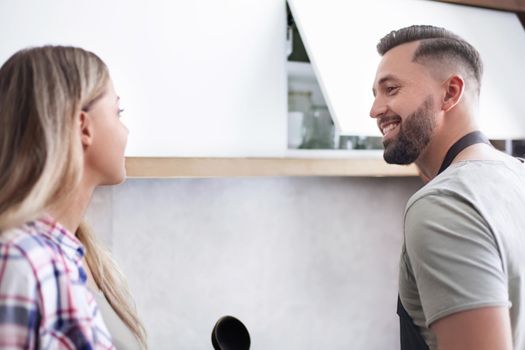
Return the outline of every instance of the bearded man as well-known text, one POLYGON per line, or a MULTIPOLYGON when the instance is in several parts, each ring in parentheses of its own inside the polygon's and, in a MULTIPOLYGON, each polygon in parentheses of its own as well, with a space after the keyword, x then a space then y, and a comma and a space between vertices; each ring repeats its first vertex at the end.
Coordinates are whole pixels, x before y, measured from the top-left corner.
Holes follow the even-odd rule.
POLYGON ((525 350, 525 166, 522 161, 494 149, 476 124, 482 73, 482 64, 479 53, 472 45, 448 30, 431 26, 412 26, 394 31, 382 38, 376 48, 382 57, 373 85, 374 101, 370 113, 383 134, 384 158, 388 163, 403 164, 415 163, 428 183, 407 202, 404 220, 404 241, 400 260, 398 313, 400 317, 401 350, 423 349, 458 350, 525 350))

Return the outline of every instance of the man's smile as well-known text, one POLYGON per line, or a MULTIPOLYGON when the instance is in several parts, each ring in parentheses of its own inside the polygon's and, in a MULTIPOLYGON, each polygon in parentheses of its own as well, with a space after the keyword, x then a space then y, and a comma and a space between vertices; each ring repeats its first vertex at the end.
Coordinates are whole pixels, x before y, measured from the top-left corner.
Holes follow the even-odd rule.
POLYGON ((401 118, 397 116, 392 116, 394 117, 387 117, 381 118, 378 122, 378 126, 380 130, 384 137, 385 138, 390 135, 393 134, 393 131, 397 130, 401 122, 401 118))

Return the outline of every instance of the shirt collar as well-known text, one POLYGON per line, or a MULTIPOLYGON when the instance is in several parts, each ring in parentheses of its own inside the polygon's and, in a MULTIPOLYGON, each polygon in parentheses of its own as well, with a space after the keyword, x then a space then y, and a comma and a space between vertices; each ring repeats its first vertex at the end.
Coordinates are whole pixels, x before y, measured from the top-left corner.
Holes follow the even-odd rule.
POLYGON ((77 263, 85 256, 85 248, 78 238, 50 216, 45 216, 34 221, 34 224, 38 230, 39 233, 44 235, 57 244, 67 257, 76 263, 77 263))

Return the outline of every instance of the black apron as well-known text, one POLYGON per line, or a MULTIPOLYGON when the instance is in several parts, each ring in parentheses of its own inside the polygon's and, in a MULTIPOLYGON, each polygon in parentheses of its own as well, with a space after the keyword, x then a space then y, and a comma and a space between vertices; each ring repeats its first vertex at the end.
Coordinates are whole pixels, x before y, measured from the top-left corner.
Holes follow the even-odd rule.
MULTIPOLYGON (((401 350, 429 350, 428 346, 425 341, 417 326, 414 324, 412 319, 403 306, 398 294, 397 311, 400 322, 400 336, 401 350)), ((452 162, 455 157, 464 149, 474 144, 483 143, 490 144, 489 140, 479 131, 474 131, 460 138, 448 151, 438 173, 439 174, 445 170, 452 162)))

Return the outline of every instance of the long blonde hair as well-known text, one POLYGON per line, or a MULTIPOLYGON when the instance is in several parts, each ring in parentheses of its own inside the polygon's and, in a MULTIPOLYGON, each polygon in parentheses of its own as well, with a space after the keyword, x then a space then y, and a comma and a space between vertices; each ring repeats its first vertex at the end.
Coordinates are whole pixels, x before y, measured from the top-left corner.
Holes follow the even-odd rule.
MULTIPOLYGON (((76 117, 81 110, 86 109, 103 94, 109 78, 107 67, 99 57, 88 51, 79 48, 59 46, 44 46, 19 51, 9 58, 0 69, 0 232, 40 217, 49 205, 59 205, 80 182, 83 169, 82 150, 76 117)), ((137 338, 143 347, 147 348, 145 330, 138 318, 124 279, 108 253, 98 242, 83 222, 76 233, 86 249, 86 260, 92 272, 95 282, 117 314, 137 338)))

